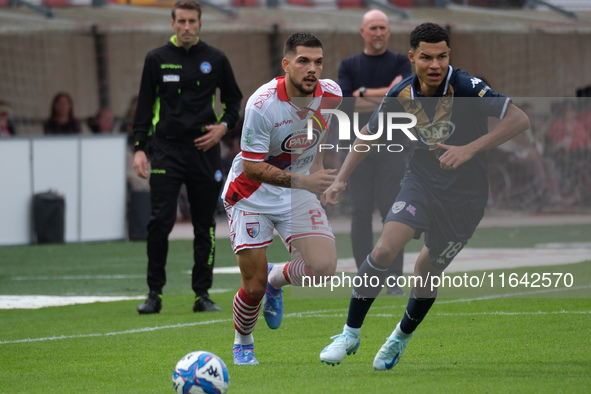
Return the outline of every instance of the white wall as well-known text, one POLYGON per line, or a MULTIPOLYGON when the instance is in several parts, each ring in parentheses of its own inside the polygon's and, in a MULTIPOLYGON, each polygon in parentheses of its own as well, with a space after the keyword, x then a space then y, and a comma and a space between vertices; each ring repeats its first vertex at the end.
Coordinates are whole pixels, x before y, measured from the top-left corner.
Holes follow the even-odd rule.
POLYGON ((32 187, 31 170, 32 166, 31 153, 31 142, 27 140, 13 138, 9 139, 0 139, 0 245, 28 243, 31 237, 30 229, 31 225, 31 205, 32 187))
POLYGON ((65 197, 65 242, 77 242, 126 239, 126 188, 125 172, 126 160, 126 135, 109 135, 107 136, 52 136, 0 139, 0 204, 0 245, 29 244, 32 240, 32 229, 31 206, 33 194, 53 190, 65 197))

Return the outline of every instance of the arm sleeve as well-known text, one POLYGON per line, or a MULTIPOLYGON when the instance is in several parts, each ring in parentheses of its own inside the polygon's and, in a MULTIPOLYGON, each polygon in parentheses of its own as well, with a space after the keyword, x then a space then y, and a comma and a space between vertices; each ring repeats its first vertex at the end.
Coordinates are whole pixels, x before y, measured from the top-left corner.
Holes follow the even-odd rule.
POLYGON ((251 107, 246 109, 241 141, 241 149, 243 152, 243 158, 254 161, 262 161, 269 151, 270 137, 272 126, 271 121, 260 112, 251 107))
POLYGON ((145 60, 144 67, 141 79, 137 108, 135 116, 133 128, 134 132, 134 151, 144 150, 149 138, 149 134, 152 128, 152 121, 154 117, 154 107, 157 96, 157 76, 152 65, 151 57, 149 53, 145 60))
POLYGON ((478 78, 472 77, 465 73, 465 77, 463 87, 469 91, 468 97, 475 97, 477 101, 480 111, 488 116, 502 119, 511 103, 511 99, 502 94, 494 92, 486 83, 478 78))
POLYGON ((229 61, 225 55, 223 58, 223 72, 222 78, 219 84, 221 95, 220 99, 224 107, 224 111, 220 121, 228 123, 228 129, 232 129, 236 124, 239 117, 239 113, 243 96, 236 82, 232 68, 229 61))

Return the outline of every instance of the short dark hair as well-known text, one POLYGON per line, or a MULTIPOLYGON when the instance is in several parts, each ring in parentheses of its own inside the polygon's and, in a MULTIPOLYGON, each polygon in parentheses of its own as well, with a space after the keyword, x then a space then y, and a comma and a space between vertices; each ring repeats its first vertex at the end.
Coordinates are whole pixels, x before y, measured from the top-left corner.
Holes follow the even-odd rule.
POLYGON ((449 36, 446 29, 437 24, 427 22, 429 23, 424 23, 418 26, 411 32, 410 37, 410 46, 412 50, 417 49, 421 42, 432 43, 437 43, 445 41, 449 48, 449 36))
POLYGON ((290 54, 296 54, 296 46, 303 46, 311 48, 319 48, 323 49, 322 41, 317 37, 313 34, 309 33, 294 33, 286 40, 284 48, 284 56, 290 54))
POLYGON ((177 9, 194 10, 196 10, 198 14, 198 19, 201 19, 202 13, 201 4, 198 2, 194 0, 179 0, 173 5, 171 15, 172 13, 172 19, 176 21, 176 17, 175 13, 177 9))

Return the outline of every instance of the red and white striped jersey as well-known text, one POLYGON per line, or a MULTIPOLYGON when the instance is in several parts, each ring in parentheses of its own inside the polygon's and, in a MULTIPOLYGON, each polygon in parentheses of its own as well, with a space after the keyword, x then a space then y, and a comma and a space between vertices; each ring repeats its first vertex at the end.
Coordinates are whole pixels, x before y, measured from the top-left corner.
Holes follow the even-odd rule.
POLYGON ((330 123, 331 115, 321 116, 320 109, 334 109, 341 103, 342 93, 338 84, 328 79, 320 79, 313 97, 306 107, 300 107, 289 100, 285 87, 285 77, 279 77, 260 87, 249 99, 246 106, 244 122, 241 139, 241 152, 234 159, 222 194, 225 202, 247 212, 260 213, 283 213, 291 210, 292 189, 271 185, 248 179, 243 172, 242 160, 268 163, 283 170, 298 174, 307 174, 317 154, 318 146, 323 139, 330 123), (308 139, 308 120, 312 123, 313 139, 308 139))

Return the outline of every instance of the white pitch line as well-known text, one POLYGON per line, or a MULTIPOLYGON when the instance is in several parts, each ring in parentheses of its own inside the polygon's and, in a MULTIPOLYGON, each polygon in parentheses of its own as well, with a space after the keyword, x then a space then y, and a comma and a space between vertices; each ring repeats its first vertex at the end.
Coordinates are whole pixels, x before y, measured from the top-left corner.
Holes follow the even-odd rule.
MULTIPOLYGON (((228 323, 233 322, 233 319, 220 319, 207 321, 170 325, 164 326, 148 327, 117 332, 86 334, 37 338, 31 338, 15 340, 0 341, 0 345, 9 344, 39 342, 56 340, 111 336, 123 335, 156 331, 166 329, 190 327, 222 323, 228 323)), ((335 317, 347 317, 346 313, 349 309, 338 309, 336 310, 325 310, 298 312, 284 315, 284 318, 335 317)), ((545 312, 541 311, 537 312, 483 312, 475 314, 521 315, 538 315, 561 314, 591 314, 591 311, 568 311, 563 310, 552 312, 545 312)), ((442 301, 437 304, 442 304, 456 302, 469 302, 490 299, 488 298, 474 298, 468 299, 442 301)), ((405 305, 375 306, 373 310, 396 307, 405 307, 405 305)), ((454 316, 471 315, 460 313, 446 313, 442 312, 436 314, 446 316, 454 316)), ((380 314, 376 316, 381 316, 394 317, 394 315, 380 314)), ((508 294, 505 296, 511 296, 514 294, 508 294)))
POLYGON ((583 314, 581 315, 591 314, 591 311, 568 311, 563 310, 559 311, 547 311, 525 312, 505 312, 501 311, 489 312, 462 313, 452 313, 438 312, 434 315, 441 316, 467 316, 492 315, 509 316, 540 315, 549 315, 572 314, 583 314))
MULTIPOLYGON (((180 328, 208 325, 220 323, 228 323, 233 322, 233 319, 220 319, 201 322, 179 324, 163 326, 149 327, 118 332, 85 334, 64 336, 59 336, 36 338, 31 338, 16 340, 0 341, 0 345, 8 344, 25 343, 70 339, 77 339, 97 337, 123 335, 150 332, 167 329, 180 328)), ((591 314, 591 311, 568 311, 562 310, 558 311, 516 312, 505 312, 501 311, 493 312, 463 313, 434 313, 439 316, 463 316, 486 315, 514 316, 529 315, 544 315, 567 314, 591 314)), ((285 315, 284 318, 307 318, 346 317, 346 313, 328 314, 324 313, 316 314, 313 312, 300 312, 285 315)), ((392 314, 378 314, 369 316, 382 317, 397 317, 392 314)))
MULTIPOLYGON (((531 296, 543 294, 563 292, 563 291, 578 290, 590 289, 591 285, 585 285, 583 286, 576 286, 565 288, 555 288, 535 290, 530 291, 526 292, 522 292, 499 294, 491 295, 469 299, 468 300, 474 301, 516 297, 517 298, 524 296, 531 296)), ((442 301, 438 303, 449 303, 466 302, 462 299, 455 299, 453 300, 442 301)))
MULTIPOLYGON (((100 296, 88 295, 84 296, 80 295, 70 296, 27 295, 0 295, 0 310, 7 309, 38 309, 48 307, 53 307, 66 306, 99 302, 110 302, 132 300, 145 299, 146 295, 132 296, 122 296, 106 295, 100 296)), ((210 294, 214 294, 234 291, 231 289, 217 288, 208 290, 210 294)))
POLYGON ((53 276, 20 276, 9 278, 12 280, 20 281, 35 280, 82 280, 105 279, 109 280, 112 279, 126 279, 145 278, 147 275, 141 275, 138 274, 134 275, 75 275, 53 276))
POLYGON ((47 341, 67 339, 74 339, 95 337, 112 336, 122 335, 155 331, 173 328, 180 328, 219 323, 225 323, 232 322, 232 319, 225 319, 223 320, 215 320, 200 322, 189 323, 172 325, 151 327, 142 328, 116 332, 104 333, 85 334, 64 336, 58 336, 39 338, 30 338, 18 340, 6 341, 0 341, 0 345, 4 344, 25 343, 47 341))

